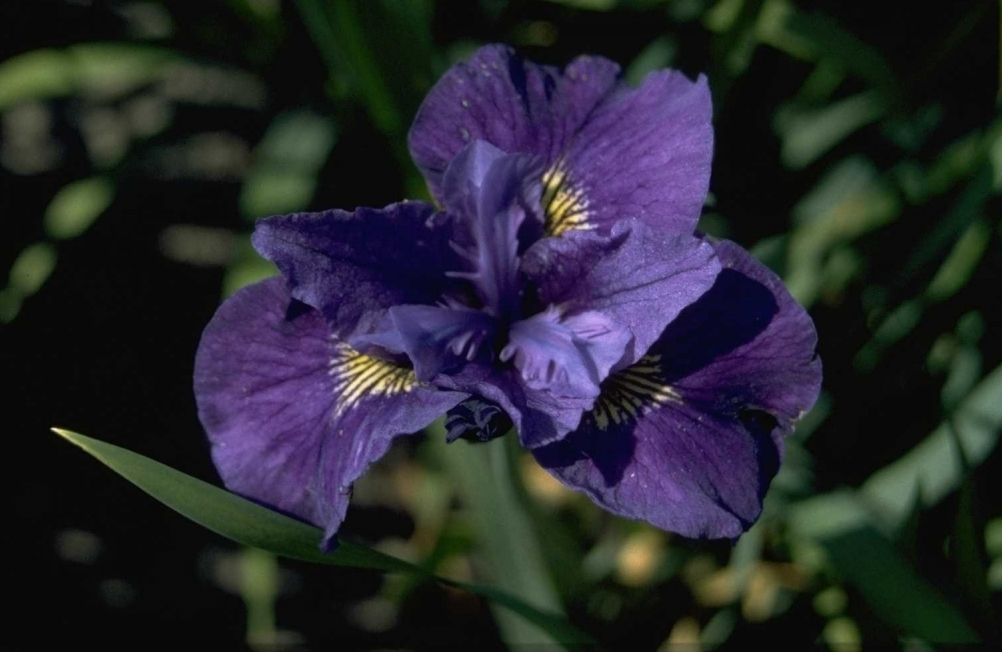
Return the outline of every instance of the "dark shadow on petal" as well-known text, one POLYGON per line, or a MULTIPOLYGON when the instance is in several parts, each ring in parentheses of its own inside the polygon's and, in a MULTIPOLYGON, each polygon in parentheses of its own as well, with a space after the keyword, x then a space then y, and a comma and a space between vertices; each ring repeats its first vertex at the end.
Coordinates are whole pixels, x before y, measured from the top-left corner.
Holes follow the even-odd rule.
POLYGON ((633 431, 636 426, 635 422, 611 430, 601 430, 595 426, 594 417, 590 414, 585 416, 579 429, 559 441, 533 451, 538 461, 543 467, 551 469, 569 467, 581 460, 590 459, 602 476, 606 486, 610 487, 619 483, 625 471, 633 459, 636 442, 633 431))
POLYGON ((513 55, 508 58, 508 73, 513 86, 520 98, 527 111, 530 109, 527 91, 526 74, 524 62, 523 58, 517 55, 513 55))
POLYGON ((772 479, 779 470, 782 457, 782 434, 778 432, 779 422, 773 415, 763 410, 749 408, 740 410, 738 414, 738 420, 748 433, 752 436, 757 448, 757 458, 759 462, 759 477, 760 481, 759 494, 763 498, 772 479))
POLYGON ((291 299, 286 311, 284 319, 285 321, 290 322, 314 310, 311 306, 295 299, 291 299))
MULTIPOLYGON (((669 384, 694 372, 753 340, 765 330, 780 310, 771 291, 763 284, 736 270, 723 269, 709 291, 683 310, 668 326, 650 350, 661 354, 662 374, 661 381, 669 384)), ((567 467, 583 459, 590 459, 608 487, 618 484, 634 459, 636 422, 632 419, 618 426, 609 425, 605 430, 598 428, 593 413, 585 416, 579 429, 559 442, 534 451, 541 464, 549 469, 567 467)), ((746 409, 726 417, 739 421, 757 443, 764 488, 778 469, 781 453, 772 435, 778 425, 776 418, 762 410, 746 409)), ((615 377, 602 384, 602 395, 615 401, 615 377)))
POLYGON ((668 325, 651 350, 662 352, 663 380, 668 383, 683 378, 743 345, 752 341, 767 328, 779 311, 779 307, 772 293, 765 285, 734 269, 723 269, 711 289, 695 302, 684 309, 674 321, 668 325))

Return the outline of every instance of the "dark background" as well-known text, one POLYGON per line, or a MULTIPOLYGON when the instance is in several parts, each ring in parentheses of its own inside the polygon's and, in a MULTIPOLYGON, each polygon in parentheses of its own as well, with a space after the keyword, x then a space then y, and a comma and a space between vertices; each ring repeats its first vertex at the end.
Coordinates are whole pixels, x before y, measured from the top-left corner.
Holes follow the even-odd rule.
MULTIPOLYGON (((247 248, 253 217, 307 208, 377 206, 426 193, 404 150, 406 128, 424 93, 445 68, 484 42, 508 42, 538 61, 560 65, 584 51, 616 59, 634 82, 647 70, 669 66, 708 76, 715 102, 716 154, 704 228, 753 250, 783 276, 816 320, 825 370, 824 396, 798 433, 755 539, 754 561, 741 560, 729 544, 688 542, 603 516, 573 496, 542 504, 557 580, 571 620, 609 646, 629 640, 640 650, 701 635, 705 645, 878 643, 889 646, 998 637, 1002 525, 998 492, 1002 343, 1000 199, 999 20, 998 3, 681 1, 582 2, 477 1, 332 3, 235 0, 202 3, 15 0, 0 4, 0 271, 0 358, 5 375, 5 460, 8 616, 5 639, 20 648, 62 639, 143 644, 178 636, 238 649, 246 645, 246 605, 239 589, 238 549, 159 504, 47 430, 60 425, 128 448, 216 483, 190 388, 194 350, 223 293, 269 271, 247 248), (865 532, 822 532, 801 515, 822 509, 809 501, 845 493, 870 506, 867 478, 896 463, 908 488, 923 487, 915 450, 942 423, 985 443, 935 463, 948 479, 936 495, 894 494, 901 521, 883 522, 880 510, 868 511, 865 532), (634 544, 658 561, 638 577, 622 569, 634 544), (560 579, 600 557, 599 547, 615 560, 573 583, 560 579)), ((435 649, 448 644, 502 646, 487 605, 476 597, 428 583, 407 586, 367 571, 318 568, 282 561, 272 640, 256 647, 435 649)), ((449 529, 426 534, 403 500, 353 505, 345 532, 367 542, 443 537, 449 529)), ((395 453, 400 464, 420 460, 428 476, 448 478, 410 442, 395 453)), ((469 542, 455 557, 477 554, 469 542)))

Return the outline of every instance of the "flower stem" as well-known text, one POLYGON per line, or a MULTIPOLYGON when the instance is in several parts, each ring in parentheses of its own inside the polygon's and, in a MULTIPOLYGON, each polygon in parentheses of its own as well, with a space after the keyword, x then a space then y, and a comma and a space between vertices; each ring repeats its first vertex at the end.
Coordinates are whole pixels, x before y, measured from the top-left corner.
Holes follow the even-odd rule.
MULTIPOLYGON (((526 496, 516 464, 519 450, 517 436, 513 433, 486 444, 471 444, 461 440, 450 444, 444 444, 444 432, 432 427, 429 433, 440 458, 456 482, 457 491, 467 510, 479 543, 479 562, 474 567, 484 580, 542 610, 557 614, 563 614, 562 605, 547 568, 542 550, 525 504, 526 496)), ((546 632, 514 613, 500 606, 492 605, 496 621, 506 644, 510 647, 545 643, 551 645, 555 642, 546 632)))

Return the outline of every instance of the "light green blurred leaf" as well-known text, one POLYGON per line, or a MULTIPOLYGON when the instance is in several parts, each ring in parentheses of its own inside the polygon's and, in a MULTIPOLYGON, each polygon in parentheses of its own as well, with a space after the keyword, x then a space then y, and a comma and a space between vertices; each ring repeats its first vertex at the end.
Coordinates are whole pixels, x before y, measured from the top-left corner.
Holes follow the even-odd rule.
POLYGON ((336 140, 336 127, 330 119, 305 110, 280 114, 269 127, 254 152, 254 164, 241 188, 240 203, 242 216, 253 219, 270 215, 298 211, 306 209, 316 190, 319 171, 328 158, 336 140))
POLYGON ((255 169, 249 173, 242 188, 239 201, 242 214, 251 219, 255 219, 271 215, 294 212, 306 208, 314 195, 317 185, 316 175, 294 170, 285 170, 277 168, 255 169))
POLYGON ((881 94, 873 92, 863 92, 837 101, 818 109, 788 107, 777 113, 776 130, 781 139, 781 160, 788 168, 799 169, 808 166, 855 132, 885 116, 890 106, 881 94))
POLYGON ((231 263, 227 268, 222 285, 221 295, 224 299, 246 286, 276 275, 277 270, 274 264, 260 256, 252 247, 249 236, 242 236, 237 242, 236 250, 231 263))
POLYGON ((12 58, 0 64, 0 110, 4 110, 21 101, 33 99, 37 100, 69 95, 75 87, 66 55, 62 51, 46 49, 29 52, 12 58))
POLYGON ((54 247, 48 243, 38 242, 24 249, 15 260, 10 271, 9 287, 13 288, 23 297, 30 296, 39 290, 51 274, 55 267, 57 259, 57 253, 54 247))
POLYGON ((121 96, 139 87, 156 80, 165 65, 181 58, 178 54, 169 50, 149 45, 133 43, 98 42, 73 45, 66 50, 78 79, 79 87, 86 91, 112 97, 121 96))
POLYGON ((870 514, 853 491, 844 490, 818 496, 794 505, 790 512, 790 522, 797 534, 822 543, 831 564, 840 575, 857 589, 877 615, 894 628, 934 643, 972 643, 978 641, 977 635, 960 612, 932 586, 920 577, 873 525, 870 514))
POLYGON ((49 236, 55 239, 67 239, 79 236, 87 230, 108 207, 114 198, 115 188, 113 183, 105 177, 93 177, 71 183, 60 189, 49 203, 44 216, 45 229, 49 236))
POLYGON ((871 232, 898 218, 901 203, 892 186, 880 177, 875 165, 861 156, 852 156, 841 161, 826 172, 819 183, 799 201, 792 211, 796 225, 790 237, 785 277, 790 290, 801 303, 808 306, 814 302, 825 281, 825 260, 831 250, 838 244, 852 241, 865 233, 871 232))
POLYGON ((85 451, 159 501, 209 530, 242 544, 268 551, 283 557, 321 564, 393 572, 416 573, 446 584, 474 592, 517 613, 547 632, 552 639, 575 645, 592 644, 592 639, 569 624, 565 619, 537 609, 505 592, 494 588, 455 581, 433 575, 427 570, 360 544, 342 540, 334 553, 325 554, 320 551, 321 530, 269 509, 131 451, 63 429, 53 429, 56 433, 85 451))
POLYGON ((934 505, 950 492, 958 488, 962 479, 962 467, 955 442, 949 428, 954 427, 969 464, 974 467, 984 461, 997 445, 1002 425, 1002 365, 985 377, 955 411, 950 422, 945 422, 924 440, 900 458, 872 475, 860 488, 860 493, 879 508, 882 519, 890 528, 895 529, 906 516, 912 494, 919 486, 923 504, 927 506, 934 505))
POLYGON ((297 110, 279 114, 268 128, 255 150, 255 158, 274 166, 299 168, 315 171, 325 163, 335 142, 337 133, 334 122, 329 118, 307 110, 297 110))
POLYGON ((25 100, 41 100, 65 96, 82 90, 105 97, 122 95, 155 79, 165 64, 179 58, 177 54, 165 49, 142 44, 110 43, 83 43, 59 50, 55 49, 36 50, 16 56, 0 64, 0 110, 4 110, 12 105, 25 100))
POLYGON ((634 59, 627 68, 624 75, 625 80, 632 86, 639 86, 642 81, 647 74, 672 65, 678 46, 677 42, 669 36, 663 35, 651 41, 634 59))

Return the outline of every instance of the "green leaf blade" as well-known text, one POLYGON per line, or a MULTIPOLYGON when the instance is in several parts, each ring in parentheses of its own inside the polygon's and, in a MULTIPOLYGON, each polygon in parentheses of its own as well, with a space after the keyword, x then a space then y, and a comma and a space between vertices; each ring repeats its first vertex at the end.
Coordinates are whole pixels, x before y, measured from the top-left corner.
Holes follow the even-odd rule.
POLYGON ((572 647, 594 646, 594 639, 576 628, 561 616, 542 611, 509 594, 494 588, 442 578, 421 567, 390 556, 364 545, 342 540, 336 550, 328 554, 322 553, 319 546, 322 536, 321 530, 246 499, 129 450, 64 429, 53 428, 54 432, 86 452, 160 502, 200 525, 235 542, 261 549, 283 557, 320 564, 392 572, 403 572, 417 574, 450 586, 468 590, 517 613, 547 632, 554 640, 572 647))

